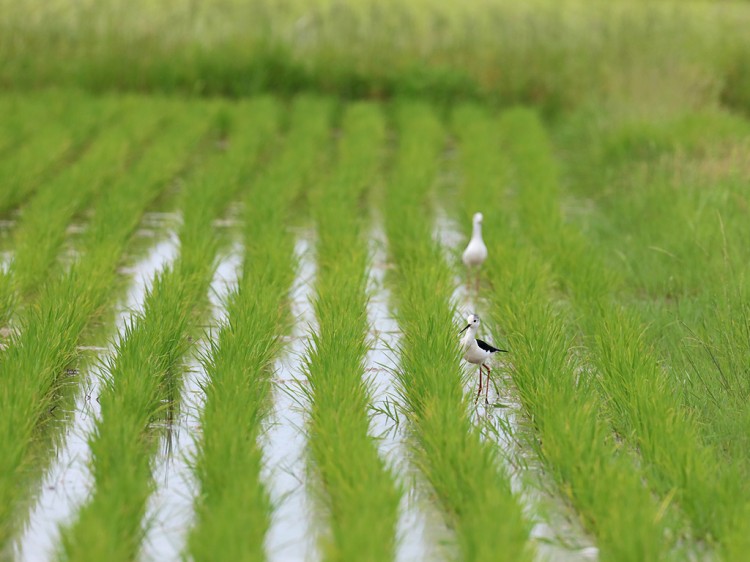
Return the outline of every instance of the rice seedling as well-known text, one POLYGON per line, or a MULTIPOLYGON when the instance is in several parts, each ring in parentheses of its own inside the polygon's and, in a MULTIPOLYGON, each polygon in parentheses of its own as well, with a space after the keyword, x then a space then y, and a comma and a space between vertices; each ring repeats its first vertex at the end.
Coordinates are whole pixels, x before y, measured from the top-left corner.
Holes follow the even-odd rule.
POLYGON ((395 267, 392 278, 395 314, 404 335, 399 348, 401 360, 397 375, 405 413, 413 439, 415 462, 426 479, 455 535, 456 547, 461 558, 471 560, 522 560, 531 558, 533 550, 528 543, 529 526, 510 488, 509 477, 501 466, 495 445, 481 438, 480 429, 472 423, 467 410, 467 400, 464 396, 454 307, 449 298, 453 290, 452 272, 432 238, 427 198, 437 170, 444 132, 433 112, 425 105, 413 103, 396 106, 396 113, 399 135, 399 143, 385 199, 385 223, 390 255, 395 267))
POLYGON ((395 553, 396 523, 400 497, 394 478, 379 455, 375 441, 369 434, 368 406, 371 392, 363 378, 368 347, 367 296, 366 292, 368 248, 362 235, 362 214, 359 202, 372 184, 378 171, 385 138, 385 123, 379 109, 371 105, 354 105, 346 108, 342 120, 336 163, 330 177, 323 179, 314 195, 313 210, 318 227, 318 245, 317 296, 315 302, 318 331, 311 336, 311 345, 305 360, 310 402, 309 443, 314 474, 328 518, 321 541, 323 557, 329 560, 391 560, 395 553))
POLYGON ((32 135, 38 132, 51 121, 59 121, 66 105, 70 103, 70 96, 81 96, 80 92, 71 93, 54 90, 50 91, 35 92, 32 96, 25 92, 4 92, 0 97, 0 110, 4 117, 0 130, 0 158, 7 159, 14 157, 15 151, 29 140, 32 135))
MULTIPOLYGON (((274 128, 267 123, 256 128, 256 111, 239 112, 219 119, 223 125, 225 118, 234 126, 225 152, 209 156, 188 179, 181 196, 182 225, 179 232, 181 251, 176 263, 158 274, 147 294, 143 312, 133 315, 125 331, 116 344, 116 353, 106 367, 107 376, 100 398, 102 413, 91 441, 94 493, 79 512, 75 521, 63 531, 63 546, 66 556, 73 559, 92 559, 132 560, 137 555, 143 535, 143 518, 153 483, 150 463, 158 442, 154 426, 161 421, 169 424, 178 399, 182 371, 181 360, 187 350, 188 332, 212 279, 218 248, 212 224, 236 194, 255 162, 253 156, 274 128)), ((267 106, 261 103, 255 110, 265 111, 267 106)), ((260 116, 261 124, 268 118, 260 116)))
MULTIPOLYGON (((559 224, 550 207, 543 203, 538 206, 520 201, 515 205, 512 198, 504 195, 508 178, 508 159, 497 157, 501 139, 498 130, 508 116, 500 124, 483 109, 471 106, 456 109, 453 120, 458 139, 459 160, 462 177, 461 198, 482 204, 487 223, 485 235, 490 252, 484 270, 496 340, 507 341, 511 354, 513 380, 521 402, 530 419, 532 431, 528 438, 549 472, 557 482, 563 498, 577 510, 585 527, 595 535, 601 558, 618 560, 662 560, 670 548, 665 534, 664 505, 658 506, 643 483, 644 475, 632 458, 619 447, 601 415, 602 406, 595 387, 578 357, 569 352, 576 346, 565 321, 552 305, 552 277, 534 249, 525 243, 513 211, 531 223, 530 234, 536 238, 550 240, 544 229, 546 223, 559 224)), ((545 169, 538 174, 550 173, 545 169)))
POLYGON ((95 130, 112 118, 114 104, 106 98, 92 98, 71 95, 65 98, 67 102, 62 118, 43 123, 37 131, 28 139, 22 140, 21 146, 13 152, 12 157, 0 159, 0 177, 5 179, 0 185, 0 215, 5 215, 24 201, 44 181, 54 176, 72 161, 78 158, 82 149, 94 136, 95 130))
POLYGON ((66 234, 66 228, 70 223, 101 190, 127 170, 149 136, 154 134, 159 117, 146 103, 129 100, 115 122, 111 123, 91 144, 81 157, 49 182, 45 183, 38 192, 22 209, 20 218, 13 234, 14 255, 8 274, 14 277, 14 281, 22 300, 28 302, 45 279, 57 256, 66 234))
POLYGON ((130 175, 119 179, 118 189, 113 189, 100 199, 82 243, 82 255, 61 278, 52 280, 43 286, 37 299, 24 315, 18 331, 11 339, 0 362, 0 405, 4 414, 0 423, 0 467, 0 552, 4 552, 13 533, 15 516, 24 510, 28 490, 25 483, 35 475, 31 447, 35 433, 54 404, 55 395, 66 367, 76 360, 78 340, 90 317, 102 307, 110 290, 116 267, 125 245, 146 207, 185 164, 188 156, 205 131, 205 123, 188 112, 179 121, 168 128, 135 167, 130 175))
MULTIPOLYGON (((289 116, 289 128, 279 152, 253 182, 245 197, 243 236, 245 250, 243 272, 236 291, 227 299, 228 321, 223 324, 203 361, 208 375, 205 406, 201 416, 202 433, 194 466, 201 492, 195 500, 195 523, 188 538, 187 551, 194 560, 212 560, 218 557, 235 560, 264 560, 264 539, 269 527, 273 507, 261 479, 262 453, 258 440, 270 407, 272 364, 281 347, 280 336, 287 332, 289 324, 288 294, 294 277, 294 239, 287 227, 293 204, 315 172, 319 156, 328 136, 330 107, 327 101, 305 97, 295 100, 289 116)), ((278 118, 278 110, 265 113, 278 118)))
POLYGON ((722 461, 717 451, 704 442, 696 419, 690 411, 680 406, 677 389, 668 371, 663 367, 644 337, 645 329, 634 311, 611 303, 607 289, 610 277, 597 255, 590 251, 579 233, 563 227, 559 216, 559 198, 552 193, 558 181, 548 139, 537 117, 528 110, 505 115, 504 130, 516 168, 519 184, 519 197, 530 202, 544 197, 552 214, 551 205, 557 206, 557 221, 550 215, 532 235, 543 255, 549 256, 571 294, 585 334, 597 376, 595 380, 604 398, 613 426, 622 437, 636 448, 644 462, 649 484, 665 498, 673 498, 690 520, 692 532, 700 538, 714 538, 721 544, 725 536, 734 535, 741 509, 747 501, 737 466, 722 461), (544 178, 537 172, 541 169, 547 171, 544 178), (537 193, 537 186, 546 191, 537 193))

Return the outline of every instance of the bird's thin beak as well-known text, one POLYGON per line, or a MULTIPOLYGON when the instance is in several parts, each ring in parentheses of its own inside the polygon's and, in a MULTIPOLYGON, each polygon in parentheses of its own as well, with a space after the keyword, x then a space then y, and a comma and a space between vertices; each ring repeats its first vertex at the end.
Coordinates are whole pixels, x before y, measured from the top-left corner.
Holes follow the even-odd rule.
POLYGON ((462 333, 467 330, 470 326, 470 324, 466 324, 468 325, 460 331, 459 334, 462 333))

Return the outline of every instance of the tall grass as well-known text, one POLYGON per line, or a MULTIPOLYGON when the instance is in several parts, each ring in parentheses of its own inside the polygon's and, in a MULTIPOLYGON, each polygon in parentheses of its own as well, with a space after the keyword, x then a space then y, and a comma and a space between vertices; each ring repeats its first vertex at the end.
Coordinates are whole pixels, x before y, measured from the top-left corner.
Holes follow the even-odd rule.
MULTIPOLYGON (((680 406, 679 391, 672 375, 662 365, 644 336, 646 330, 635 311, 612 303, 607 290, 610 276, 599 257, 588 248, 580 234, 550 217, 534 238, 542 254, 548 256, 571 294, 585 334, 597 376, 595 380, 604 398, 608 413, 617 432, 637 449, 649 477, 649 484, 664 497, 674 499, 690 520, 693 532, 700 538, 713 538, 720 542, 734 535, 747 495, 735 465, 725 463, 716 450, 704 442, 698 422, 691 411, 680 406)), ((555 169, 549 140, 536 115, 532 112, 520 110, 505 115, 504 131, 516 169, 519 197, 531 205, 540 198, 554 202, 559 211, 560 199, 549 193, 558 182, 556 172, 539 172, 555 169)))
MULTIPOLYGON (((196 496, 195 507, 196 520, 188 539, 187 552, 194 560, 264 560, 264 538, 269 527, 273 507, 261 479, 262 453, 258 440, 270 407, 272 364, 281 348, 280 336, 286 333, 290 323, 288 295, 294 276, 294 238, 288 227, 292 205, 316 172, 320 152, 328 140, 330 105, 328 101, 305 97, 295 100, 290 112, 287 136, 281 147, 271 141, 270 146, 279 151, 252 184, 244 199, 244 266, 237 290, 227 299, 228 320, 221 328, 204 361, 208 377, 205 406, 201 417, 202 437, 199 441, 194 468, 201 492, 196 496)), ((270 105, 265 114, 277 120, 281 109, 270 105)))
POLYGON ((311 337, 312 342, 305 361, 305 368, 310 386, 310 449, 314 472, 327 514, 328 528, 323 531, 322 548, 324 558, 330 560, 391 560, 395 553, 396 524, 400 497, 393 475, 379 456, 374 438, 370 436, 368 410, 370 391, 363 377, 368 344, 367 299, 366 289, 367 279, 368 247, 362 235, 363 220, 361 202, 377 175, 384 149, 385 123, 379 109, 371 105, 352 105, 345 110, 342 121, 336 163, 330 178, 323 179, 312 204, 318 228, 318 247, 317 293, 315 308, 319 329, 311 337))
POLYGON ((593 187, 605 181, 613 187, 597 196, 597 205, 584 215, 590 238, 608 267, 620 276, 616 298, 653 327, 643 334, 646 341, 671 366, 682 401, 698 415, 703 436, 741 464, 748 458, 747 420, 745 414, 748 391, 744 378, 746 352, 746 287, 748 252, 743 240, 748 236, 744 188, 750 173, 746 160, 748 122, 725 112, 700 112, 652 122, 632 118, 623 122, 604 121, 594 128, 571 118, 558 135, 558 143, 563 143, 569 153, 566 178, 578 197, 592 193, 593 187), (601 250, 614 245, 620 250, 618 259, 614 260, 601 250))
POLYGON ((2 354, 0 365, 0 404, 3 414, 0 424, 0 504, 0 552, 4 552, 14 531, 15 516, 23 512, 29 491, 26 487, 27 480, 35 476, 35 463, 30 451, 35 434, 51 408, 64 371, 77 357, 76 345, 87 322, 104 305, 116 272, 116 267, 129 236, 137 226, 141 215, 147 206, 185 164, 196 143, 205 131, 205 123, 187 110, 184 116, 167 128, 145 157, 140 160, 130 175, 119 179, 116 187, 100 200, 83 240, 81 256, 65 275, 44 285, 37 300, 24 316, 18 331, 2 354))
MULTIPOLYGON (((516 202, 508 193, 510 156, 497 158, 501 145, 500 127, 507 133, 508 114, 500 122, 477 106, 465 106, 454 110, 453 121, 458 140, 459 159, 463 180, 460 194, 474 202, 481 202, 486 224, 485 239, 489 249, 489 258, 483 267, 495 337, 507 339, 511 354, 513 380, 521 402, 531 421, 530 443, 558 484, 562 497, 577 510, 585 527, 596 536, 601 558, 616 560, 663 560, 670 547, 665 534, 664 506, 656 503, 643 483, 644 474, 626 451, 621 450, 602 414, 601 401, 580 357, 574 353, 575 342, 563 315, 553 307, 553 278, 538 254, 524 239, 519 223, 529 227, 528 235, 545 240, 553 240, 545 232, 545 224, 559 225, 548 203, 542 200, 550 197, 552 189, 541 182, 538 195, 525 181, 517 188, 524 191, 516 202), (539 197, 539 205, 532 204, 531 197, 539 197)), ((550 172, 535 160, 535 179, 550 172)))
POLYGON ((395 314, 403 333, 399 347, 401 362, 396 374, 414 446, 414 459, 439 503, 449 525, 454 531, 458 557, 468 560, 523 560, 532 558, 532 550, 528 544, 529 526, 510 488, 509 477, 500 465, 499 453, 491 442, 485 441, 469 417, 467 400, 464 396, 458 342, 458 326, 454 323, 455 309, 450 299, 453 289, 452 272, 432 238, 432 223, 427 196, 437 173, 444 140, 444 131, 435 115, 427 106, 415 103, 396 106, 399 141, 392 174, 386 189, 385 224, 390 256, 395 267, 392 277, 395 314))
POLYGON ((313 89, 349 96, 424 95, 440 101, 471 97, 493 101, 534 103, 555 112, 590 100, 625 100, 632 105, 667 110, 723 102, 747 109, 749 72, 746 32, 750 9, 741 2, 630 2, 608 3, 580 0, 557 2, 538 0, 522 4, 508 0, 486 0, 461 5, 443 0, 424 0, 405 4, 397 1, 273 2, 268 0, 209 2, 198 5, 174 1, 155 3, 145 0, 123 4, 119 2, 6 2, 0 8, 0 83, 7 88, 37 86, 41 84, 75 84, 94 89, 134 89, 240 95, 266 90, 288 93, 313 89))
POLYGON ((218 248, 213 223, 236 194, 255 164, 257 152, 274 129, 268 118, 255 112, 268 110, 266 103, 252 109, 241 106, 219 120, 221 126, 228 119, 232 127, 227 148, 223 153, 208 155, 184 186, 181 199, 183 221, 179 234, 181 251, 176 263, 158 274, 146 296, 144 310, 133 315, 125 332, 116 345, 116 353, 107 366, 107 378, 100 398, 102 413, 90 442, 94 483, 94 493, 62 536, 65 557, 77 560, 133 560, 137 555, 143 535, 146 506, 153 484, 151 465, 159 434, 153 427, 160 421, 170 423, 170 414, 177 403, 182 371, 181 361, 187 349, 188 333, 208 289, 214 270, 218 248))

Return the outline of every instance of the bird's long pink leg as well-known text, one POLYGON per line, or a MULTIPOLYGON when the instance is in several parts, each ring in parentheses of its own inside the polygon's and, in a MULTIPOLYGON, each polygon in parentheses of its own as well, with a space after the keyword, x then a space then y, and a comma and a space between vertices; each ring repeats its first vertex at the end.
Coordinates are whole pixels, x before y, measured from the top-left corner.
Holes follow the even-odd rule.
POLYGON ((489 367, 485 364, 486 365, 483 365, 487 370, 486 390, 485 403, 489 405, 488 394, 489 396, 490 379, 490 375, 491 371, 489 367))
POLYGON ((477 395, 475 399, 475 404, 477 403, 482 391, 482 368, 480 364, 480 366, 479 389, 477 395))

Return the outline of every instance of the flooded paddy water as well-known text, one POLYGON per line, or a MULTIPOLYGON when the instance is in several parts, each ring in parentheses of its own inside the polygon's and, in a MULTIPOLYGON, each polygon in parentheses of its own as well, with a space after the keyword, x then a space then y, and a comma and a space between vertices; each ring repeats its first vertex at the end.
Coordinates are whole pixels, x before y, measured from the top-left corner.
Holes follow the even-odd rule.
POLYGON ((306 490, 307 476, 305 424, 305 395, 299 387, 305 383, 301 362, 309 342, 306 337, 309 328, 315 326, 315 316, 312 306, 315 272, 314 245, 314 233, 309 229, 298 233, 295 246, 295 255, 298 262, 298 270, 291 294, 291 311, 294 321, 290 339, 276 363, 273 396, 274 406, 262 439, 265 465, 264 478, 275 506, 265 546, 269 560, 276 562, 290 562, 294 560, 314 561, 318 560, 315 517, 312 507, 312 500, 306 490))

